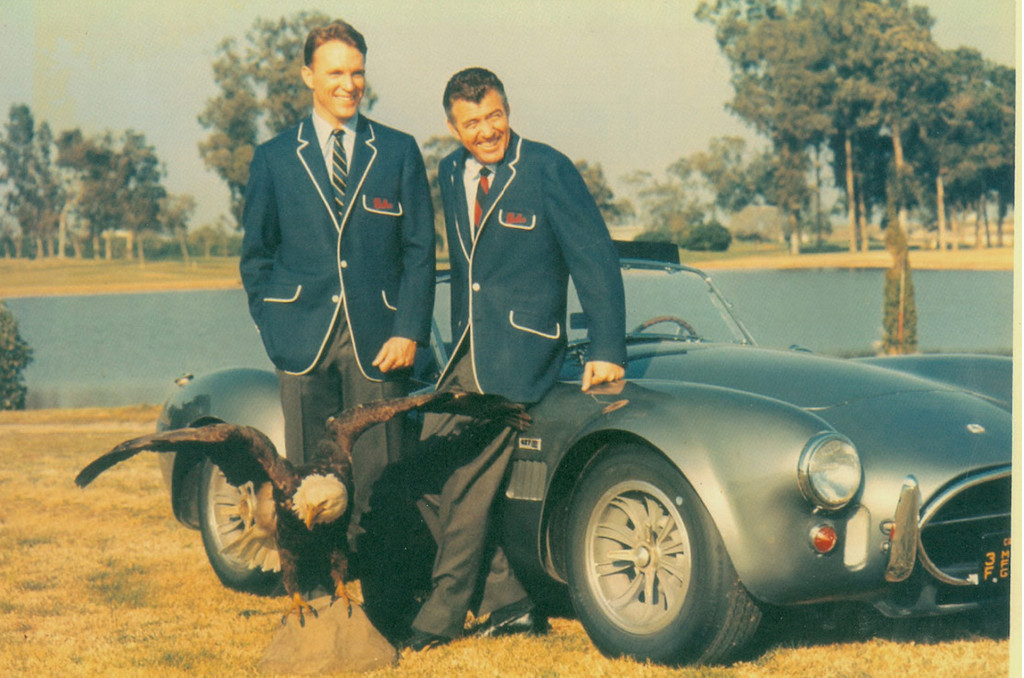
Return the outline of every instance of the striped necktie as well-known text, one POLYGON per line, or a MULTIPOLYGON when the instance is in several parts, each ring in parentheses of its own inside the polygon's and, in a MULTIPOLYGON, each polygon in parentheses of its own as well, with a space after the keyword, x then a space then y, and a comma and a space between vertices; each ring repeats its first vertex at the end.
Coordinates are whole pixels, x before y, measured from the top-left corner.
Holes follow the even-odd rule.
POLYGON ((489 190, 489 177, 491 170, 484 166, 480 171, 480 176, 477 188, 474 210, 474 232, 480 225, 483 213, 482 205, 489 190))
POLYGON ((336 129, 333 134, 334 138, 333 145, 333 158, 331 180, 334 191, 334 197, 339 218, 344 215, 344 199, 346 187, 348 166, 347 159, 342 140, 344 133, 344 129, 336 129))

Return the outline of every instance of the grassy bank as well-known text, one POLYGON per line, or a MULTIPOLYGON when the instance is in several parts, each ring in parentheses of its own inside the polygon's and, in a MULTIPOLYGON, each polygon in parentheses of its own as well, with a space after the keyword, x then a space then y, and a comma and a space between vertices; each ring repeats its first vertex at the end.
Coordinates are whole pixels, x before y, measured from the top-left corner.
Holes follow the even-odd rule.
MULTIPOLYGON (((148 407, 0 412, 0 580, 0 676, 254 676, 259 658, 278 625, 286 601, 231 592, 220 585, 207 562, 199 535, 174 521, 155 456, 143 454, 114 468, 84 490, 73 486, 72 477, 88 462, 122 440, 153 430, 157 409, 148 407)), ((466 639, 434 651, 404 658, 398 667, 368 675, 378 678, 429 677, 442 675, 685 678, 748 678, 754 676, 928 676, 932 678, 1007 676, 1010 650, 1004 629, 983 618, 887 622, 868 617, 820 617, 806 611, 772 613, 751 657, 730 667, 668 669, 599 655, 576 620, 555 618, 551 635, 536 638, 466 639)))
POLYGON ((0 298, 59 295, 116 293, 241 287, 237 258, 215 257, 207 259, 193 259, 187 265, 181 261, 154 261, 141 265, 136 261, 77 260, 69 259, 22 260, 0 259, 0 298))
MULTIPOLYGON (((237 288, 241 286, 237 258, 229 257, 196 258, 186 264, 180 261, 148 261, 143 267, 136 261, 76 260, 22 260, 0 259, 0 299, 15 297, 203 289, 237 288)), ((738 242, 729 251, 721 253, 681 252, 684 263, 705 269, 780 269, 857 268, 884 269, 891 265, 891 257, 883 249, 857 254, 845 251, 792 255, 781 245, 738 242)), ((918 269, 1013 270, 1015 257, 1013 248, 949 251, 911 251, 911 267, 918 269)))

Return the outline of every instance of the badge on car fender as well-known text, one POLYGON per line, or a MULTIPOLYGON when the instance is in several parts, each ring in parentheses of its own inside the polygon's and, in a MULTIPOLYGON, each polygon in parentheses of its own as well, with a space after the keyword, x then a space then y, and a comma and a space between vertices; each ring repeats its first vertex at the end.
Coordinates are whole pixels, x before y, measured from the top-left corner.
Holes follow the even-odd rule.
POLYGON ((542 440, 539 438, 528 438, 520 437, 518 443, 519 449, 522 449, 540 452, 542 448, 542 440))

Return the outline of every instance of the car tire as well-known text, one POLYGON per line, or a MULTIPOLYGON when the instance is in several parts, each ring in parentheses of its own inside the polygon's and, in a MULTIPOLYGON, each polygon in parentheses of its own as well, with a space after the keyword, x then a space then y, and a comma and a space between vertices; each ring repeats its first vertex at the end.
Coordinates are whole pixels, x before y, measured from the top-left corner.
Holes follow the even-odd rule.
POLYGON ((276 559, 276 553, 268 554, 266 545, 254 545, 246 558, 236 557, 227 547, 241 537, 246 528, 245 522, 239 515, 238 507, 244 502, 246 493, 252 488, 238 489, 229 484, 220 469, 209 460, 205 458, 200 472, 198 494, 198 514, 203 544, 209 561, 215 573, 225 586, 234 590, 262 595, 275 594, 281 590, 281 579, 279 571, 266 571, 259 566, 253 567, 254 560, 264 561, 276 559))
POLYGON ((566 559, 570 597, 582 624, 596 646, 605 654, 669 664, 720 663, 734 657, 751 638, 761 619, 760 609, 741 585, 714 524, 695 491, 674 466, 654 450, 636 443, 607 449, 587 467, 573 495, 570 508, 566 559))

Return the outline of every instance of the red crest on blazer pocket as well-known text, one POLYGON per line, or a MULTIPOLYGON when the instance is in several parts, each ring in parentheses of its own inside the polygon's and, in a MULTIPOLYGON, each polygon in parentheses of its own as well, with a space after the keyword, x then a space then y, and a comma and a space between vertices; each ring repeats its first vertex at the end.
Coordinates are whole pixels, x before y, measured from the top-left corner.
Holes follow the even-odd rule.
POLYGON ((507 211, 499 210, 498 220, 501 225, 509 228, 525 230, 532 230, 536 224, 536 215, 531 213, 525 212, 507 211))
POLYGON ((402 216, 403 212, 402 206, 400 200, 394 200, 384 197, 370 197, 364 194, 362 197, 362 206, 366 211, 387 216, 402 216))

